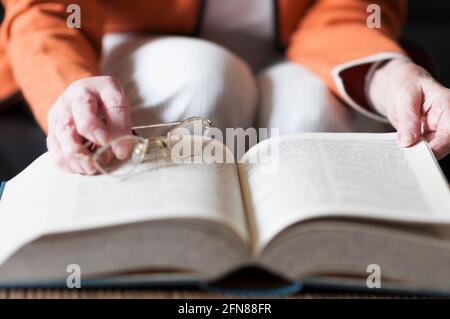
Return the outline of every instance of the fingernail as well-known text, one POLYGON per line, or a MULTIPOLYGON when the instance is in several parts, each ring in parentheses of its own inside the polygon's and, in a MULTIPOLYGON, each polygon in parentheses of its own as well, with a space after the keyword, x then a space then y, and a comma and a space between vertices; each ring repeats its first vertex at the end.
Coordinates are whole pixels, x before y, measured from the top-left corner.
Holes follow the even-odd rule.
POLYGON ((82 161, 82 166, 85 171, 88 175, 92 175, 96 173, 96 169, 95 168, 91 163, 83 162, 82 161))
POLYGON ((413 144, 415 139, 414 134, 408 131, 403 131, 405 132, 399 132, 399 140, 401 145, 405 147, 407 147, 413 144))
POLYGON ((108 143, 109 137, 108 139, 108 134, 103 129, 99 128, 93 132, 93 136, 96 142, 97 143, 101 145, 105 145, 108 143))
POLYGON ((115 152, 118 159, 123 160, 127 158, 128 156, 128 148, 122 145, 120 145, 116 147, 116 151, 115 152))
POLYGON ((81 165, 82 164, 79 164, 75 162, 70 162, 69 164, 71 169, 76 173, 81 174, 85 174, 85 172, 81 165))

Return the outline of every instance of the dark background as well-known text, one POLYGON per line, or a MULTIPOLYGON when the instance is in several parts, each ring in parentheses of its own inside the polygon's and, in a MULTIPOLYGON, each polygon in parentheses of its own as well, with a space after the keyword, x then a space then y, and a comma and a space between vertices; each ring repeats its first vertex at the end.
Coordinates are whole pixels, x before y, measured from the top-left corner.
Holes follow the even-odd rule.
POLYGON ((409 0, 409 6, 408 19, 403 34, 402 39, 414 42, 416 44, 433 55, 440 69, 437 77, 445 86, 450 87, 450 1, 446 0, 409 0))
MULTIPOLYGON (((419 56, 426 57, 430 62, 435 75, 445 86, 450 87, 450 0, 409 0, 409 7, 408 20, 403 33, 402 41, 423 51, 419 56)), ((46 149, 44 136, 36 126, 32 118, 24 105, 18 105, 0 112, 0 180, 8 180, 19 172, 46 149), (17 128, 21 129, 20 141, 8 133, 17 128)), ((450 179, 450 155, 440 163, 448 179, 450 179)), ((0 4, 0 20, 3 13, 0 4)))

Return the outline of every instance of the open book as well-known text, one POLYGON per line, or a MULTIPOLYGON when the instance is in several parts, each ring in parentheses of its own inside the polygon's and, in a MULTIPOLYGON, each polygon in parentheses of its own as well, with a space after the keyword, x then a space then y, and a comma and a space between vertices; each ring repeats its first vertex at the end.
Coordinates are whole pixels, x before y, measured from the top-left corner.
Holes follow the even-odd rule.
POLYGON ((215 280, 243 267, 256 266, 289 281, 298 281, 312 279, 365 285, 368 265, 380 266, 382 287, 414 288, 450 290, 450 196, 447 183, 426 143, 422 142, 408 149, 397 147, 394 134, 358 134, 313 133, 287 136, 266 140, 251 148, 238 163, 218 164, 200 163, 156 166, 124 180, 117 180, 107 176, 86 176, 66 174, 57 168, 48 154, 42 156, 6 185, 0 204, 0 283, 23 283, 61 280, 65 283, 67 265, 80 265, 83 278, 92 278, 146 276, 187 277, 202 281, 215 280), (250 161, 257 154, 259 161, 250 161), (278 152, 276 157, 268 149, 278 152))

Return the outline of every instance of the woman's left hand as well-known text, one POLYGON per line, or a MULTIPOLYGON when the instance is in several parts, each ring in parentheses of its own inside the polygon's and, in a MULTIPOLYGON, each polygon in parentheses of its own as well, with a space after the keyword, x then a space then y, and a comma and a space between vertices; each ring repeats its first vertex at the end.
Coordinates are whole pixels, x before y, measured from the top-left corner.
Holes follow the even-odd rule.
POLYGON ((408 147, 417 143, 422 135, 428 142, 437 159, 441 159, 450 153, 450 90, 441 85, 434 79, 423 68, 406 59, 393 59, 376 70, 368 89, 368 97, 377 111, 388 118, 391 123, 397 130, 397 139, 401 146, 408 147))

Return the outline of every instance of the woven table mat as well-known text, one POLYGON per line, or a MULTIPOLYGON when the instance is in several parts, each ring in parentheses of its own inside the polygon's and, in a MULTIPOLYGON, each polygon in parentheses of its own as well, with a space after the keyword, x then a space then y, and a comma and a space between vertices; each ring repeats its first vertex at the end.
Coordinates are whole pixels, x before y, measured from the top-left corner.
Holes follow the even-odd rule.
MULTIPOLYGON (((31 289, 23 290, 0 290, 0 299, 211 299, 234 298, 245 298, 241 295, 234 295, 197 291, 172 290, 168 291, 164 290, 159 291, 151 290, 50 290, 52 289, 38 290, 31 289)), ((300 299, 332 299, 336 298, 349 299, 376 299, 385 298, 390 299, 419 298, 414 296, 395 295, 383 294, 354 293, 326 292, 306 292, 288 296, 284 296, 281 298, 300 299)), ((262 298, 272 298, 269 296, 262 296, 262 298)))

